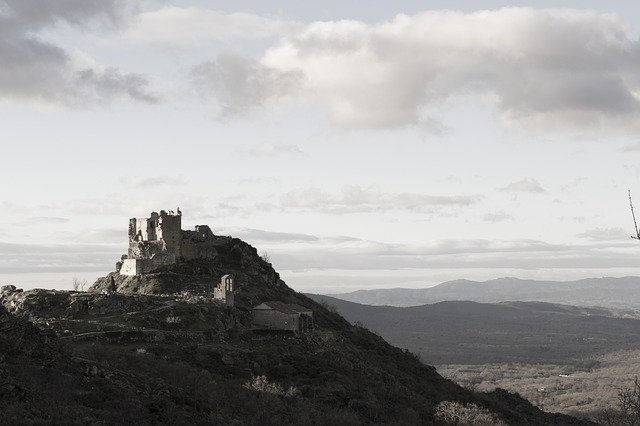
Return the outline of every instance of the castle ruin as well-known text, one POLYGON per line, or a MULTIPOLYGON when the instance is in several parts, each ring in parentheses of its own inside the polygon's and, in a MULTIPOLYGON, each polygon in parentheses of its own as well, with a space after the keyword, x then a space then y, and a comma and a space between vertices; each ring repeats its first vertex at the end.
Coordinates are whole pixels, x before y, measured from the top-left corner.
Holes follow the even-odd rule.
MULTIPOLYGON (((182 262, 197 259, 215 259, 218 254, 215 245, 215 236, 209 227, 205 225, 197 225, 193 231, 181 229, 182 221, 182 213, 178 207, 177 212, 161 210, 160 213, 152 212, 148 218, 133 218, 129 220, 128 236, 129 242, 128 252, 116 264, 116 272, 124 276, 132 276, 157 272, 176 265, 182 262)), ((213 298, 220 301, 229 307, 234 307, 234 277, 229 274, 222 276, 219 284, 213 290, 213 298)), ((110 276, 109 291, 116 291, 116 286, 114 277, 110 276)))
POLYGON ((203 259, 214 258, 216 254, 215 248, 205 242, 212 240, 214 236, 210 228, 205 225, 197 225, 194 231, 185 231, 181 230, 182 222, 182 213, 178 207, 177 212, 161 210, 160 213, 152 212, 148 218, 130 218, 128 231, 129 245, 128 253, 116 264, 116 271, 121 275, 126 275, 130 276, 155 272, 167 267, 175 265, 182 260, 203 259))

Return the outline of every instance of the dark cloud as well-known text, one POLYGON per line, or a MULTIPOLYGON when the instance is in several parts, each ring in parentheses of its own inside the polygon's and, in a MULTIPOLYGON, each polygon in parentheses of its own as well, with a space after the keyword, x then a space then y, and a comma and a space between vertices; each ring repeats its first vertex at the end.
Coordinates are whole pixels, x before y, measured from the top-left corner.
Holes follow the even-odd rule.
POLYGON ((139 74, 122 72, 114 68, 100 70, 79 65, 69 52, 43 38, 42 32, 62 22, 85 30, 94 22, 105 25, 115 26, 122 20, 128 9, 127 3, 119 0, 0 0, 0 94, 0 98, 37 100, 49 103, 58 103, 70 105, 108 101, 119 98, 126 98, 149 103, 157 102, 158 98, 149 91, 146 77, 139 74))
POLYGON ((4 11, 11 17, 13 25, 25 28, 39 28, 53 24, 60 21, 64 21, 72 25, 79 26, 87 25, 87 21, 98 20, 105 23, 114 25, 123 19, 129 7, 129 2, 122 0, 57 0, 53 1, 47 0, 1 0, 0 5, 0 11, 4 11))
POLYGON ((210 96, 216 99, 219 106, 219 115, 222 117, 246 114, 266 106, 285 97, 293 95, 301 86, 302 73, 295 70, 282 71, 264 66, 255 59, 247 58, 232 54, 226 53, 218 56, 216 60, 203 63, 193 68, 191 73, 197 88, 203 96, 210 96))

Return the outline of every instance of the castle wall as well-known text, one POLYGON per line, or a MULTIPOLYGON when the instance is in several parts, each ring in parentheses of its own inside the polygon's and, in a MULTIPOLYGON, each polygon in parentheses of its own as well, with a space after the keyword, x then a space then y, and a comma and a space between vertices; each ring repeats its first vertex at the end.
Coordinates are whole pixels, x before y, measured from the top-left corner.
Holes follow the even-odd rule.
POLYGON ((137 275, 143 273, 142 259, 123 259, 120 271, 120 275, 125 275, 130 276, 137 275))
POLYGON ((215 247, 212 243, 202 242, 194 242, 186 240, 182 242, 180 251, 181 253, 181 257, 186 260, 201 259, 214 259, 218 253, 215 247))

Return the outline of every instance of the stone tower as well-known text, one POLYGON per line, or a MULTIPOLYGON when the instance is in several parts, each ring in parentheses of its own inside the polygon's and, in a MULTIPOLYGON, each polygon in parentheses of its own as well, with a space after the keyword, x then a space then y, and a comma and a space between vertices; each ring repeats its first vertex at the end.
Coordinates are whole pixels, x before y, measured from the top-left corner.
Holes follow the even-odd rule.
POLYGON ((181 223, 182 214, 178 208, 176 212, 161 210, 159 214, 153 211, 148 218, 130 218, 128 231, 129 241, 129 247, 127 255, 122 261, 119 272, 122 275, 136 275, 151 272, 165 266, 176 264, 181 255, 182 236, 181 223))

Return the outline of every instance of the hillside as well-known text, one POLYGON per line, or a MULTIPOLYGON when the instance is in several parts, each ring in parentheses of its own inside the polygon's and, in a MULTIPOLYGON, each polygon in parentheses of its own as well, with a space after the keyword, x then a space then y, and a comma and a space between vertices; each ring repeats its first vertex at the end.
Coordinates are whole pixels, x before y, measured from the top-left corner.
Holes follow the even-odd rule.
POLYGON ((287 287, 270 265, 257 255, 256 249, 239 240, 221 236, 218 256, 212 263, 192 262, 148 276, 122 277, 115 274, 97 281, 91 292, 63 292, 48 290, 21 291, 11 287, 3 287, 0 312, 0 350, 9 356, 0 356, 0 368, 4 378, 0 411, 3 420, 10 423, 119 424, 355 424, 374 423, 433 424, 436 407, 442 400, 478 405, 508 424, 581 424, 578 420, 564 415, 544 413, 520 397, 502 390, 483 393, 466 390, 446 379, 409 352, 394 347, 363 327, 352 326, 339 315, 287 287), (317 329, 309 334, 256 333, 251 330, 250 306, 263 300, 279 300, 300 304, 313 310, 317 329), (231 309, 211 299, 211 287, 221 272, 238 274, 237 306, 231 309), (117 293, 103 292, 113 277, 117 287, 117 293))
POLYGON ((640 309, 640 277, 630 277, 616 278, 607 277, 603 278, 593 278, 567 282, 526 280, 514 278, 503 278, 481 282, 465 280, 449 281, 430 288, 415 289, 397 288, 389 289, 361 290, 349 293, 331 294, 330 296, 349 301, 369 305, 412 306, 448 301, 462 300, 480 302, 525 301, 537 301, 582 306, 598 306, 614 308, 640 309))
POLYGON ((618 350, 640 349, 640 320, 633 318, 618 318, 622 313, 614 310, 579 308, 570 306, 536 302, 507 302, 491 304, 461 301, 441 302, 429 305, 409 307, 369 306, 320 295, 308 295, 315 300, 333 308, 351 322, 360 323, 378 333, 392 344, 419 354, 424 361, 430 364, 472 364, 517 362, 526 363, 574 364, 590 357, 618 350))

